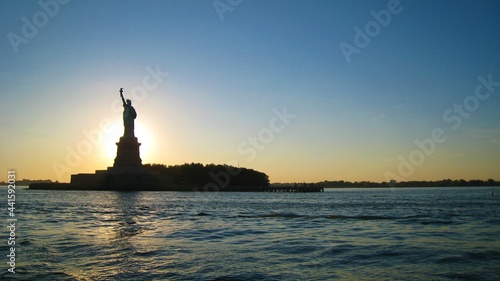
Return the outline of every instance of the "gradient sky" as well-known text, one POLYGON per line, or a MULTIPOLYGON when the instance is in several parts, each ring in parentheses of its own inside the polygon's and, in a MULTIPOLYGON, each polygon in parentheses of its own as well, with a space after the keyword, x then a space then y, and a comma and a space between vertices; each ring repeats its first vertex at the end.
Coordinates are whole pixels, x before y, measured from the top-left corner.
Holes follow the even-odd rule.
POLYGON ((195 162, 239 165, 268 173, 272 182, 307 182, 328 180, 383 181, 389 177, 401 180, 477 179, 500 178, 500 85, 481 86, 478 76, 500 82, 500 1, 399 1, 306 1, 184 1, 73 1, 63 4, 49 0, 41 0, 48 5, 47 11, 36 1, 0 1, 0 76, 1 114, 0 180, 6 180, 8 169, 16 169, 18 178, 45 179, 69 181, 70 174, 89 173, 112 166, 118 140, 123 131, 119 87, 137 110, 136 135, 141 143, 142 163, 181 164, 195 162), (344 43, 355 47, 356 27, 365 32, 367 25, 373 37, 347 59, 340 46, 344 43), (385 27, 375 23, 371 11, 387 10, 389 6, 398 8, 385 27), (443 134, 423 151, 414 141, 431 138, 436 129, 443 134), (285 110, 291 117, 284 124, 275 114, 285 110), (161 71, 155 80, 150 72, 161 71), (34 32, 28 25, 39 24, 34 32), (481 99, 474 95, 478 86, 481 99), (256 145, 248 137, 258 139, 256 145))

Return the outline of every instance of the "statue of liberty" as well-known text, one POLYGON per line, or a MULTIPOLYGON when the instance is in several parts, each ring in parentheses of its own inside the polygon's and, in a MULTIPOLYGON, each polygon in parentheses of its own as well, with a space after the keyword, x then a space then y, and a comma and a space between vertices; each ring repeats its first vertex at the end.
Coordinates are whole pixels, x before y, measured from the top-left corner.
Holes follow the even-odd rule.
POLYGON ((123 104, 124 110, 123 114, 124 128, 124 133, 123 137, 135 137, 134 132, 134 120, 137 116, 135 109, 133 108, 131 100, 127 99, 126 102, 123 95, 123 88, 120 88, 120 94, 123 104))

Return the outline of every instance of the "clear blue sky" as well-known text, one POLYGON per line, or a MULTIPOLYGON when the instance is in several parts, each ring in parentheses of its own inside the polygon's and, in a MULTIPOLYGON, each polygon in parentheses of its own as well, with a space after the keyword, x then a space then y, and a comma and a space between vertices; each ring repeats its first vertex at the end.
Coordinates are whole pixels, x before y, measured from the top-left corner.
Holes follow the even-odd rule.
POLYGON ((500 88, 495 81, 500 81, 500 2, 494 1, 250 1, 70 1, 64 4, 53 0, 42 0, 46 9, 36 1, 0 1, 0 86, 1 104, 0 180, 6 180, 8 169, 16 169, 19 178, 46 178, 69 182, 69 175, 111 167, 122 128, 118 89, 122 88, 137 110, 136 134, 140 142, 143 163, 181 164, 187 162, 236 164, 266 172, 273 182, 340 180, 386 180, 390 178, 409 180, 500 178, 500 88), (424 152, 414 141, 430 138, 434 129, 441 129, 444 135, 424 152), (372 35, 368 44, 356 46, 356 28, 372 35), (487 80, 490 74, 493 85, 479 89, 481 100, 474 95, 480 76, 487 80), (358 49, 346 59, 341 43, 358 49), (283 113, 284 108, 292 117, 283 121, 276 117, 276 111, 283 113), (371 11, 381 14, 385 27, 376 22, 371 11), (103 128, 100 123, 110 121, 112 126, 103 128), (462 106, 463 113, 456 111, 455 104, 462 106), (161 72, 155 81, 151 72, 161 72), (391 14, 390 22, 382 16, 391 14), (138 87, 148 88, 141 94, 138 87))

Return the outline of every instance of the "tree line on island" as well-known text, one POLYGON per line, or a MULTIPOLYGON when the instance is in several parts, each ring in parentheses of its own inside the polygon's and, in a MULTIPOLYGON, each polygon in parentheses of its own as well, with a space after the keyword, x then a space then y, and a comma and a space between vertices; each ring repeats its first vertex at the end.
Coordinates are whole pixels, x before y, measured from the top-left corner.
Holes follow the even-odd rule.
POLYGON ((267 174, 252 169, 230 166, 231 165, 210 164, 204 165, 200 163, 186 163, 181 165, 147 164, 143 166, 149 170, 158 172, 162 175, 167 175, 173 178, 172 179, 173 183, 180 184, 200 185, 203 186, 209 183, 214 183, 222 182, 222 185, 231 186, 256 186, 265 187, 269 186, 269 178, 267 174))

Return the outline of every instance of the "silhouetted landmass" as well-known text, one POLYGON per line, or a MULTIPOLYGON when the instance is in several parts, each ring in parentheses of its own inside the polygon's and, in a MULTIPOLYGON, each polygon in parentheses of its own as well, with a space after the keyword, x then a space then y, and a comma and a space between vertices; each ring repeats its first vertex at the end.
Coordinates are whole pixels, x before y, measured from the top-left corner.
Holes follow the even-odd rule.
MULTIPOLYGON (((32 183, 51 183, 53 182, 49 179, 45 180, 35 180, 23 179, 21 180, 16 180, 15 184, 18 186, 28 186, 32 183)), ((1 183, 0 181, 0 185, 8 185, 8 183, 3 181, 1 183)))
MULTIPOLYGON (((320 186, 326 188, 348 188, 371 187, 446 187, 479 186, 500 186, 500 182, 492 179, 484 180, 456 180, 446 179, 438 181, 426 181, 382 182, 358 181, 353 182, 340 180, 341 181, 326 181, 315 183, 275 183, 269 184, 269 177, 264 173, 245 168, 238 168, 226 165, 217 165, 213 164, 205 165, 197 163, 169 166, 161 164, 148 164, 144 165, 148 170, 157 171, 162 175, 170 175, 174 183, 179 184, 184 183, 196 185, 204 185, 210 183, 220 184, 214 177, 223 182, 225 178, 221 173, 225 171, 229 177, 229 181, 228 186, 260 186, 265 187, 269 186, 274 187, 307 186, 315 187, 320 186), (233 175, 228 171, 232 171, 235 174, 240 171, 238 175, 233 175)), ((15 181, 17 186, 28 186, 32 183, 52 183, 53 181, 49 179, 43 180, 37 180, 23 179, 15 181)), ((7 182, 1 181, 0 185, 7 185, 7 182)))
POLYGON ((362 181, 356 182, 342 181, 326 181, 322 182, 324 188, 334 188, 369 187, 450 187, 473 186, 500 186, 500 182, 492 179, 484 180, 462 180, 464 179, 457 180, 445 179, 438 181, 410 181, 398 182, 394 181, 388 182, 378 182, 362 181))
POLYGON ((256 186, 267 187, 269 184, 269 177, 264 173, 251 169, 234 167, 229 165, 221 165, 209 164, 205 165, 198 163, 187 164, 179 165, 167 166, 163 164, 145 164, 144 167, 152 171, 156 171, 160 173, 160 175, 168 175, 172 177, 172 181, 176 184, 205 185, 211 183, 217 184, 221 187, 238 186, 256 186))

